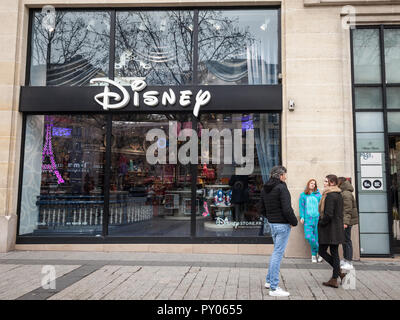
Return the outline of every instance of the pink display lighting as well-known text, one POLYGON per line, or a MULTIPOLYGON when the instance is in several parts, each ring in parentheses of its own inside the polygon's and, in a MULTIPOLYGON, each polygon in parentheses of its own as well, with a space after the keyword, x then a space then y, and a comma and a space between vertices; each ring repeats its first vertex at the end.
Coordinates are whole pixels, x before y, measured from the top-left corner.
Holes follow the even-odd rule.
POLYGON ((42 170, 49 170, 49 171, 54 173, 57 178, 57 182, 58 184, 65 183, 58 170, 54 159, 54 156, 52 148, 52 133, 53 123, 51 117, 47 116, 46 115, 45 120, 47 122, 46 127, 46 131, 45 144, 43 148, 42 157, 42 170), (50 164, 44 164, 44 162, 47 155, 50 159, 50 164))

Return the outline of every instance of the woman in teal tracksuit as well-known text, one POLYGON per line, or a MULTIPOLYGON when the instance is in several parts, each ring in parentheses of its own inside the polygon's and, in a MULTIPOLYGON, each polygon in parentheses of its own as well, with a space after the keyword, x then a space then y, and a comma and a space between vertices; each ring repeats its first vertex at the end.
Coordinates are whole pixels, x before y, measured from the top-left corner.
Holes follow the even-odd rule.
POLYGON ((319 256, 317 261, 317 256, 319 248, 318 239, 318 227, 319 213, 318 208, 319 202, 321 198, 321 194, 317 187, 316 179, 312 179, 308 181, 305 191, 300 195, 299 204, 300 220, 304 225, 305 238, 309 243, 311 248, 312 258, 312 262, 323 261, 319 256))

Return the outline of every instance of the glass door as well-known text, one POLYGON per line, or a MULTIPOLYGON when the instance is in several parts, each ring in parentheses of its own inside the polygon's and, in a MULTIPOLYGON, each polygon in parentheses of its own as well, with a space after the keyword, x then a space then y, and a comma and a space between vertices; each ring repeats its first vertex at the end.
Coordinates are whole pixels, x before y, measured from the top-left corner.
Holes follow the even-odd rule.
POLYGON ((110 236, 129 237, 190 237, 191 210, 190 201, 192 192, 190 165, 172 160, 172 153, 184 143, 172 135, 175 130, 175 135, 192 126, 190 114, 142 114, 133 113, 127 114, 114 115, 112 122, 111 165, 109 214, 108 231, 110 236))
POLYGON ((389 152, 391 168, 390 173, 390 200, 392 205, 393 225, 392 224, 393 231, 393 235, 394 253, 400 253, 400 218, 399 214, 400 210, 399 206, 400 190, 399 185, 400 187, 400 134, 395 136, 389 136, 389 152))

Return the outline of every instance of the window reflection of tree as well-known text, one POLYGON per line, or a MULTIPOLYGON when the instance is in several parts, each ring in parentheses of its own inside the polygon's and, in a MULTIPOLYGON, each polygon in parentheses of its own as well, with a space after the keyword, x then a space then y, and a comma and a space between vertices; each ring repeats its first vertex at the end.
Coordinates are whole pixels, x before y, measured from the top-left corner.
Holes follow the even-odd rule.
MULTIPOLYGON (((356 68, 360 68, 360 72, 361 70, 367 67, 376 66, 380 67, 380 45, 378 40, 379 34, 377 29, 365 29, 363 30, 358 30, 354 34, 354 60, 356 64, 356 68)), ((380 73, 378 76, 380 77, 380 73)))
POLYGON ((389 83, 400 83, 400 77, 399 68, 400 64, 399 60, 400 54, 400 29, 384 29, 384 42, 386 77, 386 81, 389 83))
POLYGON ((47 72, 58 70, 52 77, 51 82, 56 85, 83 85, 88 84, 90 79, 97 76, 106 76, 108 68, 109 44, 110 39, 109 34, 109 27, 110 15, 106 12, 101 13, 57 11, 55 22, 55 28, 53 32, 49 31, 42 27, 43 14, 39 13, 34 15, 34 29, 32 59, 33 65, 47 65, 47 72))
MULTIPOLYGON (((194 43, 193 12, 179 11, 171 11, 160 14, 152 12, 124 12, 117 15, 116 35, 117 61, 121 62, 121 67, 117 71, 117 77, 144 77, 149 84, 172 84, 177 85, 191 83, 193 72, 193 51, 194 43), (143 68, 143 59, 151 66, 147 69, 143 68), (163 20, 168 22, 163 31, 162 23, 163 20), (127 52, 135 57, 124 57, 127 52), (157 59, 161 56, 167 60, 157 59), (159 15, 157 20, 155 15, 159 15)), ((210 60, 223 61, 242 52, 247 42, 252 41, 249 30, 239 31, 238 22, 234 17, 223 17, 221 11, 200 11, 199 16, 199 61, 210 60), (214 28, 217 22, 222 28, 214 28)))
POLYGON ((234 15, 228 16, 224 16, 224 11, 199 11, 199 67, 199 81, 202 83, 207 75, 208 71, 206 64, 214 61, 222 63, 227 62, 239 63, 245 61, 246 57, 246 48, 250 46, 256 39, 253 37, 249 27, 241 25, 239 21, 239 17, 234 15))
POLYGON ((117 72, 117 77, 144 77, 149 84, 184 84, 190 82, 192 74, 193 38, 193 28, 189 28, 193 23, 193 13, 184 11, 172 11, 168 12, 123 12, 117 14, 116 29, 116 41, 117 55, 116 59, 120 61, 121 67, 117 72), (128 51, 129 57, 123 57, 128 51))
POLYGON ((199 61, 213 60, 222 61, 236 56, 244 51, 248 42, 254 41, 248 28, 242 31, 238 28, 240 27, 238 17, 230 16, 232 17, 223 16, 223 11, 199 11, 199 61))

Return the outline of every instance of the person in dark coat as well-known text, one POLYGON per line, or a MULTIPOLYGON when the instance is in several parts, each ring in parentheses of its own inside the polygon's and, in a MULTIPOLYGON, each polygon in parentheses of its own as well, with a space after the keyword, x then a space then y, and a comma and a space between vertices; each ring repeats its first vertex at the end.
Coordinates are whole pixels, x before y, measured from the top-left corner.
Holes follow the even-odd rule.
POLYGON ((329 175, 325 177, 324 186, 324 191, 319 206, 320 218, 318 224, 319 246, 319 255, 333 267, 333 274, 330 280, 322 284, 331 287, 338 288, 338 283, 337 279, 340 277, 342 282, 345 274, 341 272, 338 248, 340 244, 344 243, 343 205, 343 199, 341 193, 341 189, 337 186, 338 182, 338 179, 336 175, 329 175), (330 254, 326 253, 329 247, 330 254))
POLYGON ((354 188, 348 180, 344 177, 338 177, 339 184, 338 185, 342 191, 343 203, 344 203, 343 212, 343 218, 345 233, 345 241, 342 246, 343 248, 343 254, 344 260, 341 264, 341 268, 347 270, 351 270, 354 268, 352 264, 353 250, 351 235, 352 226, 357 225, 359 221, 358 216, 358 212, 356 203, 355 198, 353 194, 354 188))
POLYGON ((288 241, 291 229, 291 226, 296 226, 298 222, 291 204, 291 197, 286 184, 286 168, 282 166, 276 166, 271 169, 270 178, 263 187, 261 194, 261 199, 259 204, 260 214, 266 217, 270 225, 274 245, 274 249, 270 259, 268 271, 266 278, 265 288, 270 289, 269 296, 289 296, 289 293, 278 287, 279 279, 280 266, 288 241))

